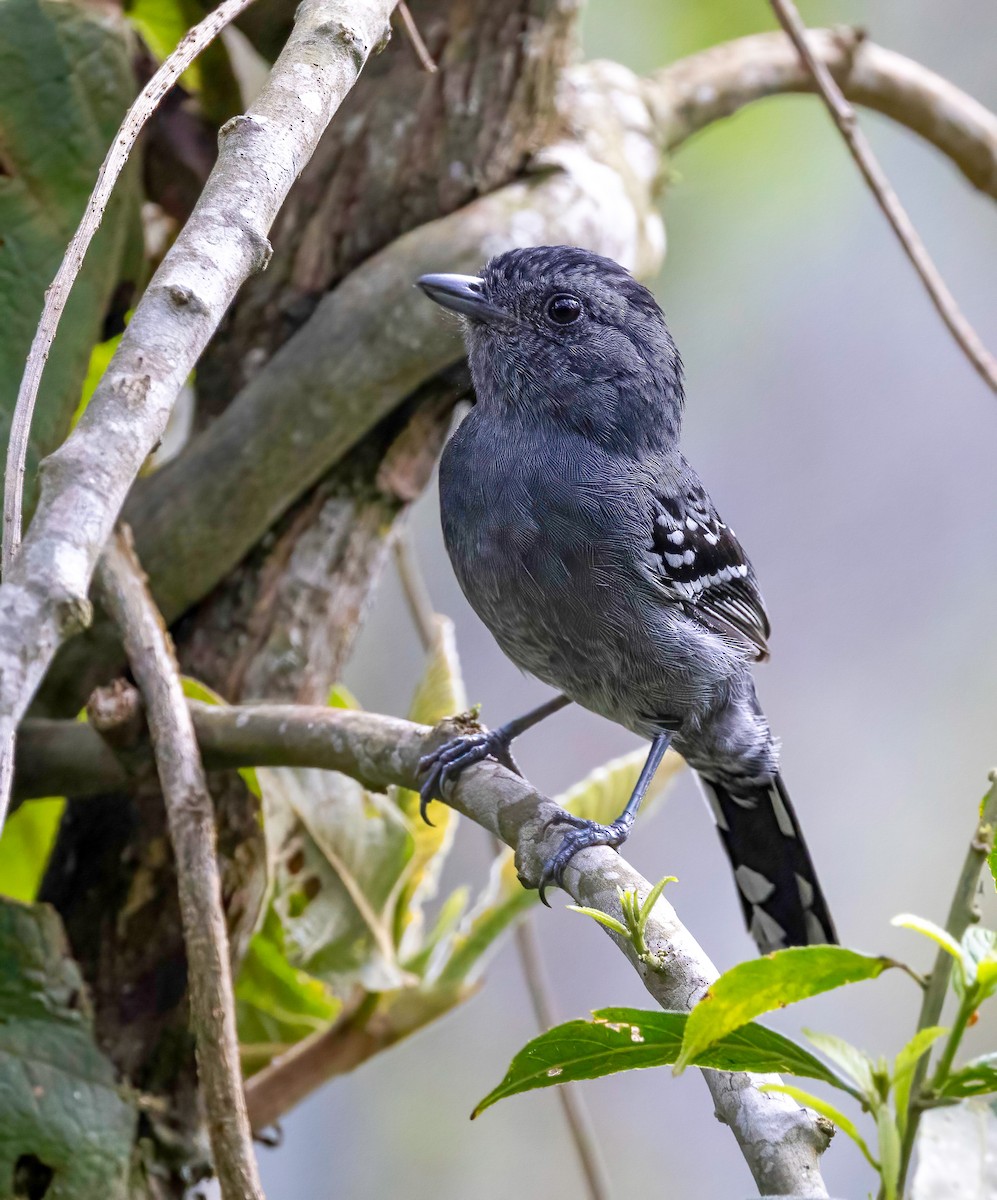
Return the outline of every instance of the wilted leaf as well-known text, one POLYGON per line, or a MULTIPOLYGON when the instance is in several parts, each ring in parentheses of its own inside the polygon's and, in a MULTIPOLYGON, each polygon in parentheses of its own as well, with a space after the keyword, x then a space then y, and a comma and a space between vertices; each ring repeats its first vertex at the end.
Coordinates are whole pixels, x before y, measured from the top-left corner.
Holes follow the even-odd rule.
POLYGON ((9 817, 0 836, 0 893, 16 900, 31 903, 35 898, 53 846, 65 806, 63 797, 28 801, 9 817))
MULTIPOLYGON (((390 793, 407 820, 413 840, 413 849, 407 876, 397 899, 393 936, 403 959, 417 953, 422 931, 422 906, 436 894, 440 872, 453 840, 456 827, 456 814, 446 805, 437 802, 431 806, 431 826, 421 818, 419 792, 394 787, 390 793)), ((467 702, 456 647, 453 623, 447 618, 436 615, 435 638, 427 657, 427 663, 409 711, 409 718, 414 722, 433 726, 444 718, 466 710, 467 702)))
POLYGON ((128 1195, 128 1171, 136 1121, 136 1110, 116 1086, 114 1068, 96 1046, 82 978, 68 951, 59 918, 49 906, 28 906, 0 900, 0 1112, 0 1177, 3 1194, 8 1196, 18 1160, 29 1155, 54 1174, 45 1195, 53 1200, 124 1200, 128 1195))
POLYGON ((997 1117, 992 1106, 981 1100, 970 1100, 953 1106, 927 1110, 922 1117, 917 1144, 917 1170, 913 1181, 912 1200, 992 1200, 997 1193, 997 1156, 993 1153, 997 1140, 997 1117))
MULTIPOLYGON (((124 22, 112 9, 51 0, 4 0, 0 44, 0 308, 0 453, 5 454, 17 389, 43 301, 96 180, 99 167, 135 91, 124 22)), ((92 346, 100 339, 103 319, 138 227, 138 170, 131 166, 123 174, 75 286, 48 359, 32 427, 28 496, 37 461, 63 441, 79 400, 92 346)))
POLYGON ((398 963, 392 932, 394 897, 412 853, 413 839, 402 814, 386 796, 366 791, 359 783, 341 774, 309 769, 280 768, 257 771, 263 791, 266 835, 270 850, 274 908, 281 921, 290 962, 325 981, 339 994, 356 982, 371 990, 384 990, 404 985, 407 976, 398 963))
MULTIPOLYGON (((515 1094, 572 1081, 591 1079, 620 1071, 673 1064, 680 1051, 688 1014, 612 1007, 595 1012, 592 1021, 577 1020, 562 1024, 534 1039, 516 1054, 502 1083, 480 1102, 473 1112, 474 1117, 499 1100, 515 1094)), ((696 1065, 724 1070, 762 1072, 787 1072, 836 1083, 833 1073, 804 1048, 772 1030, 753 1024, 744 1026, 705 1051, 696 1065)))
POLYGON ((894 963, 888 958, 866 956, 837 945, 816 945, 780 950, 761 958, 739 964, 718 978, 692 1011, 685 1033, 685 1045, 675 1070, 680 1071, 697 1059, 704 1049, 730 1032, 761 1014, 850 983, 875 978, 894 963))
POLYGON ((239 1039, 248 1073, 261 1068, 277 1053, 310 1034, 325 1028, 335 1019, 342 1005, 320 981, 293 967, 287 960, 282 927, 272 907, 267 913, 262 927, 253 937, 241 965, 235 989, 239 1039))

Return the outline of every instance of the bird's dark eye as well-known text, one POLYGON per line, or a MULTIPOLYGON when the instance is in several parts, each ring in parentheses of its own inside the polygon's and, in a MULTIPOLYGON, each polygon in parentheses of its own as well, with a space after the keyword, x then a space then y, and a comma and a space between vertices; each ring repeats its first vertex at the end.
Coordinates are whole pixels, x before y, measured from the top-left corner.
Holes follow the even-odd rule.
POLYGON ((581 317, 583 310, 582 304, 576 297, 566 294, 561 294, 553 297, 548 303, 546 312, 549 318, 556 324, 564 326, 574 323, 581 317))

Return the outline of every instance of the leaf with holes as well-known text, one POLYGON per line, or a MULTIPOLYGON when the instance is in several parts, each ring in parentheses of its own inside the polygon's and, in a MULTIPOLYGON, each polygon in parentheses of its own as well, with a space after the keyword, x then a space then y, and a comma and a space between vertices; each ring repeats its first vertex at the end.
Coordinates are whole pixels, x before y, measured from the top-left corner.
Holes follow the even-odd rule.
MULTIPOLYGON (((568 1082, 596 1078, 622 1071, 674 1064, 680 1051, 688 1014, 613 1007, 595 1012, 591 1021, 577 1020, 562 1024, 535 1038, 516 1054, 503 1081, 477 1105, 471 1117, 475 1117, 499 1100, 519 1093, 568 1082)), ((761 1072, 788 1072, 836 1084, 835 1075, 821 1061, 785 1036, 752 1023, 735 1031, 703 1052, 696 1065, 723 1070, 761 1072)))
POLYGON ((244 1072, 248 1075, 266 1065, 271 1058, 303 1038, 327 1027, 336 1017, 342 1006, 322 982, 293 967, 287 960, 283 931, 278 917, 272 908, 267 912, 262 928, 255 933, 240 967, 235 989, 238 1032, 244 1072))
POLYGON ((0 900, 0 1112, 0 1178, 4 1195, 31 1195, 30 1186, 39 1188, 35 1193, 84 1200, 125 1200, 129 1194, 128 1175, 137 1118, 135 1107, 117 1086, 114 1068, 96 1045, 84 982, 69 953, 60 920, 52 908, 0 900))
POLYGON ((722 975, 712 985, 693 1010, 686 1028, 684 1049, 676 1066, 676 1074, 698 1059, 703 1050, 735 1029, 763 1013, 851 983, 872 979, 896 964, 888 958, 868 956, 836 945, 816 945, 780 950, 761 958, 742 963, 722 975))

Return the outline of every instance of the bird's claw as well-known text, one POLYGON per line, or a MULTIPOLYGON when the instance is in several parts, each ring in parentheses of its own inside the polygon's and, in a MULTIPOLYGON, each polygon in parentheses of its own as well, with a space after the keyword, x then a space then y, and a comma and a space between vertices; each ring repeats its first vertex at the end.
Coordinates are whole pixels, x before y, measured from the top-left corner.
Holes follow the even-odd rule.
POLYGON ((444 800, 444 790, 450 786, 465 769, 489 757, 505 762, 508 757, 508 742, 498 731, 458 735, 421 758, 418 765, 419 774, 427 776, 420 789, 420 814, 426 823, 432 825, 427 814, 428 805, 434 799, 444 800))
POLYGON ((571 825, 573 830, 566 834, 557 850, 544 864, 538 887, 540 900, 548 907, 551 907, 546 897, 546 888, 552 884, 562 888, 564 871, 572 858, 583 849, 603 845, 617 848, 625 842, 630 832, 631 823, 618 820, 607 826, 569 813, 558 814, 550 824, 559 823, 571 825))

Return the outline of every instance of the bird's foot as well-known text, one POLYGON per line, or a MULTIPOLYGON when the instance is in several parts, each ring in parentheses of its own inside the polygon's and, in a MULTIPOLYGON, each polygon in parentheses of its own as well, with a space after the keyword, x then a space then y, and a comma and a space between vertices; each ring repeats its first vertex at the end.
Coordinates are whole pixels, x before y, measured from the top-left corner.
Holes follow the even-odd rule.
POLYGON ((557 850, 544 864, 539 884, 539 895, 542 902, 550 908, 545 894, 546 888, 552 884, 562 888, 564 871, 572 858, 580 851, 591 847, 604 845, 617 848, 627 840, 632 828, 633 820, 623 816, 607 826, 589 819, 581 818, 569 813, 558 814, 553 823, 571 824, 573 830, 566 834, 557 850))
POLYGON ((427 813, 428 804, 434 799, 444 800, 443 791, 455 781, 465 769, 489 757, 515 769, 509 750, 509 738, 500 730, 456 736, 419 760, 419 774, 425 776, 420 792, 420 812, 424 821, 431 826, 427 813))

